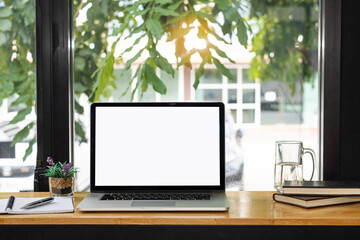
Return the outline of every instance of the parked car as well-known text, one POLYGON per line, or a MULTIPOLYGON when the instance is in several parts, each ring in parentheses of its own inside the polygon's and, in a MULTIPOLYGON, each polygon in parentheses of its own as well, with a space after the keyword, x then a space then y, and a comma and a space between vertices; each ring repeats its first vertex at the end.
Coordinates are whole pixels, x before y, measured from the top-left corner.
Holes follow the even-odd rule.
POLYGON ((236 187, 238 191, 242 189, 242 181, 244 162, 243 153, 241 145, 241 139, 243 135, 243 130, 236 128, 234 120, 230 110, 227 110, 225 114, 225 150, 226 154, 225 175, 225 180, 226 188, 236 187))

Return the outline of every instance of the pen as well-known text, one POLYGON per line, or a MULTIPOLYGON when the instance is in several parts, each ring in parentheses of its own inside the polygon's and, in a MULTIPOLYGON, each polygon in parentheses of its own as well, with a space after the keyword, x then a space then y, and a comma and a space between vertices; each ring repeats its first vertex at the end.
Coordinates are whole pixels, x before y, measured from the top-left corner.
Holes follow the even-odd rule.
POLYGON ((21 209, 27 209, 37 207, 51 202, 55 199, 52 197, 47 197, 49 198, 45 198, 32 202, 29 203, 20 208, 21 209))
POLYGON ((13 205, 14 203, 15 197, 14 196, 10 196, 10 197, 7 204, 5 211, 12 210, 13 205))

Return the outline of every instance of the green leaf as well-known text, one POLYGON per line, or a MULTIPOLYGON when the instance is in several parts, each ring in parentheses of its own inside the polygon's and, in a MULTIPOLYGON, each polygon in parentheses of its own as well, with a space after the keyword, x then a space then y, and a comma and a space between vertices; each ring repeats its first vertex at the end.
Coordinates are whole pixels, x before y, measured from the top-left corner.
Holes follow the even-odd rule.
POLYGON ((79 71, 83 71, 85 67, 86 62, 84 58, 82 57, 75 57, 75 60, 74 65, 75 69, 79 71))
POLYGON ((11 30, 12 22, 10 20, 6 19, 0 19, 0 31, 9 31, 11 30))
POLYGON ((9 17, 12 13, 12 12, 11 8, 7 7, 1 7, 0 10, 0 17, 3 18, 9 17))
POLYGON ((35 8, 33 3, 29 2, 22 12, 21 15, 22 15, 24 20, 25 26, 29 26, 31 24, 35 23, 35 8))
POLYGON ((80 137, 81 138, 81 142, 82 142, 86 143, 87 141, 87 140, 84 129, 82 124, 77 121, 75 121, 75 131, 76 135, 80 137))
POLYGON ((134 98, 136 92, 139 86, 140 82, 140 80, 138 80, 135 87, 132 92, 130 102, 132 102, 134 98))
MULTIPOLYGON (((183 22, 183 20, 188 20, 189 18, 189 21, 194 19, 194 14, 190 14, 190 13, 185 11, 185 12, 180 13, 177 17, 174 17, 167 19, 166 24, 165 22, 164 26, 175 24, 178 24, 179 22, 183 22)), ((167 8, 170 9, 170 8, 171 7, 167 8)))
MULTIPOLYGON (((141 69, 141 65, 140 64, 137 68, 136 72, 135 73, 131 79, 128 84, 128 86, 124 92, 123 92, 121 96, 123 96, 121 97, 125 96, 129 89, 131 88, 133 81, 138 75, 141 69)), ((132 99, 131 100, 132 102, 132 99)))
POLYGON ((232 21, 225 20, 224 24, 221 27, 223 34, 225 35, 227 34, 232 35, 232 21))
POLYGON ((230 70, 225 67, 219 60, 213 57, 213 59, 212 57, 214 63, 218 70, 229 79, 233 81, 235 81, 235 79, 233 75, 231 74, 230 70))
POLYGON ((130 34, 126 37, 125 36, 125 40, 132 37, 133 35, 142 31, 143 29, 144 31, 144 26, 145 24, 144 23, 139 26, 133 29, 130 34))
POLYGON ((143 93, 147 91, 149 82, 148 81, 147 79, 142 79, 141 84, 141 98, 143 95, 143 93))
POLYGON ((194 89, 198 89, 197 88, 200 82, 200 77, 204 75, 204 65, 209 62, 210 62, 211 59, 209 55, 208 55, 204 57, 203 60, 198 69, 195 70, 195 80, 193 85, 194 89))
POLYGON ((120 77, 128 70, 129 70, 133 62, 139 58, 145 48, 141 50, 135 55, 135 56, 127 61, 125 65, 124 69, 123 69, 121 74, 120 77))
POLYGON ((84 109, 79 103, 76 99, 75 101, 75 105, 74 103, 75 107, 75 111, 80 114, 84 114, 84 109))
POLYGON ((200 82, 200 78, 204 73, 204 65, 203 63, 205 62, 202 62, 199 67, 199 68, 195 70, 195 80, 193 85, 194 89, 198 89, 197 88, 200 82))
MULTIPOLYGON (((148 81, 146 77, 145 76, 145 67, 143 66, 139 75, 138 76, 137 85, 136 83, 136 89, 139 85, 138 84, 141 84, 141 96, 140 96, 142 99, 143 93, 144 92, 147 90, 148 86, 148 81)), ((133 100, 133 95, 132 98, 133 100)), ((133 93, 134 95, 134 92, 133 93)))
POLYGON ((0 91, 0 107, 1 107, 3 102, 4 96, 3 92, 0 91))
POLYGON ((24 7, 25 2, 26 4, 26 0, 14 0, 12 1, 11 1, 14 8, 19 9, 23 9, 24 7))
POLYGON ((186 50, 184 45, 185 41, 185 39, 182 35, 182 37, 176 39, 175 42, 175 55, 177 58, 177 60, 180 56, 181 58, 185 55, 187 50, 186 50))
POLYGON ((198 35, 197 33, 198 38, 203 39, 208 39, 208 35, 204 27, 200 26, 198 28, 198 35))
POLYGON ((162 37, 163 33, 162 25, 161 24, 158 20, 151 19, 146 22, 146 26, 147 28, 150 32, 152 34, 158 39, 160 39, 162 37))
POLYGON ((212 44, 209 44, 209 47, 214 49, 216 52, 220 57, 227 58, 231 63, 235 63, 235 61, 234 61, 228 57, 226 53, 221 50, 216 46, 212 44))
POLYGON ((6 81, 5 81, 2 86, 1 85, 2 90, 6 91, 8 94, 12 93, 14 89, 14 84, 12 82, 6 81))
POLYGON ((238 21, 238 20, 240 17, 239 12, 238 14, 237 9, 233 8, 229 8, 224 12, 224 16, 226 20, 231 21, 238 21))
POLYGON ((15 117, 8 123, 13 124, 14 124, 23 120, 24 120, 27 115, 31 113, 32 109, 33 108, 29 107, 24 109, 23 109, 19 111, 15 117))
POLYGON ((147 13, 150 9, 151 8, 146 8, 146 9, 139 11, 134 12, 133 16, 134 15, 135 16, 139 16, 140 15, 141 16, 147 13))
POLYGON ((24 103, 28 101, 31 97, 31 95, 27 94, 23 95, 20 95, 15 101, 11 103, 11 106, 16 106, 22 103, 24 103))
POLYGON ((213 15, 202 12, 198 11, 200 12, 197 12, 195 13, 205 19, 209 19, 208 20, 214 23, 217 23, 216 19, 213 15))
POLYGON ((23 161, 25 161, 28 156, 33 152, 33 145, 37 142, 35 141, 37 140, 35 136, 29 143, 28 147, 25 152, 25 155, 23 157, 23 161))
POLYGON ((154 10, 154 12, 159 14, 163 16, 177 16, 180 15, 176 12, 172 10, 168 9, 161 8, 159 7, 155 7, 154 10))
POLYGON ((25 139, 29 134, 31 129, 33 128, 34 124, 34 122, 32 122, 26 126, 16 134, 11 144, 12 147, 16 145, 18 143, 25 139))
POLYGON ((178 9, 178 8, 183 2, 183 0, 180 0, 176 2, 171 5, 168 6, 167 9, 174 10, 178 9))
POLYGON ((27 81, 23 81, 23 82, 16 86, 16 92, 24 92, 26 89, 32 87, 28 85, 31 84, 27 81))
POLYGON ((100 72, 98 75, 98 80, 96 89, 95 94, 95 99, 93 100, 97 101, 100 100, 100 96, 104 94, 106 95, 106 89, 111 83, 111 79, 115 79, 115 76, 113 75, 114 65, 115 58, 114 57, 113 52, 107 54, 109 54, 109 55, 105 60, 100 72))
POLYGON ((17 29, 18 32, 17 33, 20 37, 23 42, 24 43, 28 45, 30 45, 32 41, 31 38, 32 38, 31 36, 25 27, 21 27, 17 29))
POLYGON ((228 1, 226 0, 215 0, 215 3, 218 9, 223 10, 227 8, 228 8, 228 1))
POLYGON ((132 45, 132 46, 129 47, 123 52, 120 54, 122 55, 127 52, 130 52, 133 48, 133 47, 137 45, 144 36, 146 36, 146 34, 144 34, 142 35, 136 39, 132 45))
POLYGON ((102 60, 98 69, 100 71, 97 75, 97 80, 94 86, 93 87, 94 90, 90 96, 90 99, 91 97, 93 101, 99 101, 101 95, 106 95, 108 91, 109 86, 112 86, 112 80, 116 79, 114 75, 113 75, 115 59, 114 54, 116 45, 120 39, 119 37, 112 45, 111 50, 112 51, 108 52, 106 58, 102 60))
POLYGON ((109 36, 117 36, 119 34, 123 33, 123 32, 125 29, 126 28, 129 26, 129 21, 125 20, 126 21, 122 23, 121 22, 120 27, 115 27, 113 30, 112 34, 109 36))
POLYGON ((149 65, 146 62, 144 65, 144 72, 145 78, 153 87, 153 89, 161 94, 166 94, 166 87, 163 82, 159 79, 155 72, 154 68, 153 68, 149 65))
POLYGON ((0 32, 0 46, 4 44, 5 42, 6 44, 6 35, 2 32, 0 32))
POLYGON ((14 73, 16 74, 10 74, 9 77, 9 81, 14 82, 23 82, 27 77, 27 75, 25 74, 20 74, 14 73))
POLYGON ((188 34, 190 30, 194 28, 195 27, 188 27, 186 28, 175 28, 168 37, 167 41, 172 41, 179 38, 184 36, 188 34))
POLYGON ((150 56, 151 56, 154 62, 159 68, 163 70, 169 74, 174 78, 175 72, 172 66, 168 61, 167 59, 161 56, 159 52, 154 49, 154 47, 153 47, 149 49, 150 56))
POLYGON ((181 60, 179 64, 178 65, 178 66, 185 65, 191 67, 191 61, 190 63, 191 56, 197 52, 197 50, 193 49, 189 51, 187 51, 182 57, 181 55, 181 60))
POLYGON ((247 32, 247 27, 245 25, 244 21, 240 21, 237 26, 237 36, 240 43, 242 45, 246 48, 247 46, 248 37, 247 32))
POLYGON ((203 18, 198 15, 197 19, 200 23, 200 25, 204 28, 205 28, 206 31, 212 35, 218 40, 223 42, 227 44, 231 44, 228 42, 222 37, 216 33, 213 29, 208 26, 208 22, 207 20, 203 18))
POLYGON ((156 0, 156 4, 157 3, 162 5, 167 4, 172 2, 172 0, 156 0))
POLYGON ((90 48, 86 47, 87 48, 80 49, 78 52, 78 56, 82 56, 86 58, 87 58, 94 53, 92 51, 90 48))
POLYGON ((141 1, 136 1, 131 7, 125 8, 125 11, 128 12, 135 11, 139 8, 140 4, 144 4, 143 5, 153 0, 139 0, 141 1))

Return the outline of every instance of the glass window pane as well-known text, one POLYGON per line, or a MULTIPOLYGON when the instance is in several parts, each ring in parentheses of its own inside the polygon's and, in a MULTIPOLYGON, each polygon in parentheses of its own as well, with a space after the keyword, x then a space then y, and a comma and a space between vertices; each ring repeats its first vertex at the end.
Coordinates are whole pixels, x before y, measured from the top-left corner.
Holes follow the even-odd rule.
POLYGON ((250 81, 249 74, 249 70, 247 69, 242 69, 242 82, 245 83, 254 83, 254 81, 250 81))
POLYGON ((199 89, 197 90, 196 91, 196 100, 205 101, 222 101, 222 90, 220 89, 199 89))
POLYGON ((175 71, 175 75, 173 79, 172 76, 167 73, 163 71, 161 71, 160 75, 160 79, 163 81, 167 88, 166 94, 162 95, 161 96, 161 100, 164 101, 177 101, 179 97, 179 76, 178 71, 175 71))
POLYGON ((216 69, 206 69, 204 70, 204 74, 200 79, 200 84, 203 83, 222 83, 222 75, 220 71, 216 69))
POLYGON ((255 89, 243 89, 243 103, 255 103, 255 89))
POLYGON ((153 89, 151 85, 149 85, 147 91, 143 93, 140 92, 142 91, 138 91, 138 101, 145 102, 155 102, 156 100, 156 93, 154 89, 153 89))
MULTIPOLYGON (((238 121, 228 121, 232 130, 230 135, 237 139, 229 143, 227 159, 232 159, 229 154, 238 155, 235 161, 231 160, 226 163, 226 187, 235 186, 234 190, 273 190, 274 169, 270 166, 259 170, 258 165, 272 155, 274 141, 285 138, 302 140, 309 148, 318 149, 318 119, 320 108, 318 101, 317 57, 318 49, 319 3, 315 1, 289 1, 285 4, 281 1, 274 1, 270 4, 264 4, 260 1, 243 1, 238 12, 252 27, 252 33, 249 33, 247 48, 235 41, 228 45, 221 45, 209 39, 211 43, 215 45, 235 62, 230 65, 228 60, 211 50, 214 55, 230 72, 236 79, 236 83, 224 78, 223 74, 216 68, 214 62, 205 65, 204 74, 200 79, 200 85, 193 96, 189 86, 190 80, 195 78, 195 71, 180 67, 173 80, 157 67, 156 72, 160 72, 159 77, 167 87, 167 94, 160 97, 161 101, 176 101, 183 96, 185 101, 191 100, 204 101, 223 101, 228 104, 227 109, 234 109, 226 114, 230 120, 234 118, 238 121), (244 109, 240 103, 255 104, 253 109, 244 109), (255 96, 261 95, 261 101, 255 103, 255 96), (256 88, 251 88, 246 84, 256 84, 256 88), (239 132, 247 136, 242 140, 242 134, 236 135, 239 132), (237 94, 243 96, 237 100, 237 94), (263 136, 272 135, 271 139, 263 136), (243 79, 237 79, 238 74, 243 79), (261 122, 255 122, 259 117, 261 122), (240 115, 241 119, 235 118, 240 115), (226 93, 226 97, 221 93, 226 93)), ((94 101, 94 95, 99 78, 92 76, 99 66, 107 60, 113 43, 117 40, 125 21, 133 29, 141 25, 146 26, 147 14, 138 15, 133 22, 125 10, 132 6, 133 2, 123 3, 115 0, 103 1, 87 0, 86 4, 80 5, 80 1, 74 1, 74 8, 79 9, 74 30, 75 42, 75 88, 76 98, 84 109, 84 114, 76 114, 76 121, 82 121, 85 130, 89 128, 88 115, 90 103, 94 101)), ((144 64, 150 54, 146 49, 147 35, 135 44, 137 38, 146 32, 141 31, 129 37, 129 28, 126 28, 115 49, 114 79, 110 79, 106 84, 101 100, 108 101, 127 101, 129 92, 124 98, 119 98, 131 75, 125 74, 119 82, 119 68, 123 68, 127 61, 133 58, 140 49, 144 49, 140 57, 133 62, 132 67, 144 64), (128 51, 130 46, 134 49, 128 51)), ((188 23, 195 28, 184 36, 184 50, 175 45, 175 41, 166 41, 164 36, 155 43, 157 51, 173 66, 182 59, 176 57, 174 52, 189 51, 206 48, 206 41, 197 37, 196 29, 201 23, 188 23)), ((88 179, 86 167, 88 162, 82 163, 82 159, 89 159, 88 144, 80 141, 76 144, 75 161, 82 164, 78 183, 85 186, 88 179)), ((139 91, 135 101, 156 101, 156 94, 151 85, 141 99, 139 91)), ((201 63, 205 51, 199 51, 190 58, 193 65, 201 63)), ((214 5, 201 4, 194 9, 212 14, 214 5)), ((219 26, 208 23, 220 37, 224 37, 219 26)), ((139 4, 140 11, 149 11, 147 5, 139 4)), ((169 33, 165 27, 163 33, 169 37, 176 36, 169 33)), ((216 19, 224 18, 217 14, 216 19)), ((152 59, 146 63, 153 64, 152 59)), ((84 136, 89 137, 87 130, 84 136)), ((178 11, 184 11, 179 6, 178 11)))
POLYGON ((228 103, 237 103, 237 89, 229 89, 228 92, 228 103))
POLYGON ((234 81, 229 79, 228 78, 228 83, 231 83, 229 84, 233 83, 237 83, 238 82, 237 77, 237 69, 236 69, 230 68, 232 69, 229 69, 231 73, 234 78, 234 81))
POLYGON ((255 123, 255 110, 253 109, 244 109, 243 112, 243 123, 255 123))
POLYGON ((36 142, 36 115, 35 111, 36 105, 36 74, 35 49, 36 45, 35 38, 35 0, 28 1, 0 1, 0 20, 1 24, 0 31, 0 192, 33 191, 34 179, 34 172, 36 160, 37 147, 36 142), (25 134, 28 128, 30 134, 25 134), (14 139, 17 134, 19 140, 14 139))

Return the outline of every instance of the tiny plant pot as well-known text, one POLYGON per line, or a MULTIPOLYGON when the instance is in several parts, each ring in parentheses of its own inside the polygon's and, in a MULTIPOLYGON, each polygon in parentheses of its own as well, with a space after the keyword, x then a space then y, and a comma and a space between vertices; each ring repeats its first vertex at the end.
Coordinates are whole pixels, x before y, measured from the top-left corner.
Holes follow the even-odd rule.
POLYGON ((55 178, 49 177, 49 186, 50 196, 54 197, 65 196, 73 196, 74 194, 74 177, 62 178, 55 178))

